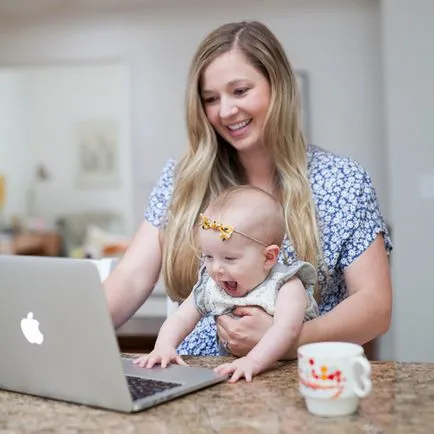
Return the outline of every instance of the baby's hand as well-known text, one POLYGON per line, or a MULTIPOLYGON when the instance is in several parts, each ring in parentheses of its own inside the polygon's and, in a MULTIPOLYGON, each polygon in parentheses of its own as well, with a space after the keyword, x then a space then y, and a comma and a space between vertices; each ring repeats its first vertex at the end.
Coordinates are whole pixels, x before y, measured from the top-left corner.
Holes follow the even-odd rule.
POLYGON ((137 365, 143 368, 152 368, 156 364, 161 364, 161 368, 165 368, 172 362, 179 365, 188 366, 183 360, 177 353, 175 347, 155 347, 153 351, 150 354, 142 356, 134 360, 133 359, 133 364, 137 365))
POLYGON ((260 372, 260 368, 257 362, 247 357, 242 357, 230 363, 227 363, 220 365, 214 369, 218 374, 227 375, 234 373, 228 382, 233 383, 244 377, 248 383, 249 382, 252 381, 252 377, 260 372))

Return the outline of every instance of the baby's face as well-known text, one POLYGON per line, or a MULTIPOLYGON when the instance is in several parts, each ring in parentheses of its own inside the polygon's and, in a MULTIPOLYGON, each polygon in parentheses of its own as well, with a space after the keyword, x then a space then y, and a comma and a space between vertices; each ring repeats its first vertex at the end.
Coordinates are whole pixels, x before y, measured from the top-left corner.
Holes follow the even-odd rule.
POLYGON ((208 273, 215 282, 230 295, 234 297, 242 297, 259 284, 268 276, 269 268, 265 266, 265 247, 234 232, 229 240, 221 241, 218 231, 199 229, 199 236, 205 263, 208 273))

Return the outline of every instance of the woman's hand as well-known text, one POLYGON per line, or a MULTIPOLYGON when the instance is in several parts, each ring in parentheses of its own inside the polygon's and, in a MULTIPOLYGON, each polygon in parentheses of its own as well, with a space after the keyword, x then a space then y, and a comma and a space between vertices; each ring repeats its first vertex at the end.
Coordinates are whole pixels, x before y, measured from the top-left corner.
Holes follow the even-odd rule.
POLYGON ((217 332, 219 337, 222 342, 226 342, 228 350, 234 355, 240 357, 245 356, 259 341, 263 336, 268 328, 272 325, 273 320, 272 316, 268 315, 262 308, 256 307, 238 307, 233 312, 234 316, 228 315, 224 315, 217 318, 217 332))

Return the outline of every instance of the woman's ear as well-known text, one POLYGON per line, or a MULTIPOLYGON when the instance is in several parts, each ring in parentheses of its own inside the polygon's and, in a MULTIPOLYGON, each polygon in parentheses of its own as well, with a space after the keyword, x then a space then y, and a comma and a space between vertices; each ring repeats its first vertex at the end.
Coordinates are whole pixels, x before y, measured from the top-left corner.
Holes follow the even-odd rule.
POLYGON ((266 270, 269 270, 276 264, 277 260, 280 250, 279 246, 275 245, 270 245, 265 248, 264 252, 265 260, 264 265, 266 270))

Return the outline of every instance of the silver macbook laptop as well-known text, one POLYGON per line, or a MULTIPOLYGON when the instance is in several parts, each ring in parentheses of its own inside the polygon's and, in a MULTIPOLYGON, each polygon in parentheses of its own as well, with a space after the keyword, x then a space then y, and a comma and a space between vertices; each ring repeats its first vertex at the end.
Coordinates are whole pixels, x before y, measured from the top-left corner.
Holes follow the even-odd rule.
POLYGON ((125 412, 132 412, 141 410, 225 380, 211 369, 172 365, 165 369, 159 368, 145 369, 134 366, 131 359, 121 358, 116 337, 106 303, 97 269, 94 263, 86 260, 23 256, 0 256, 0 349, 0 388, 13 391, 125 412))

